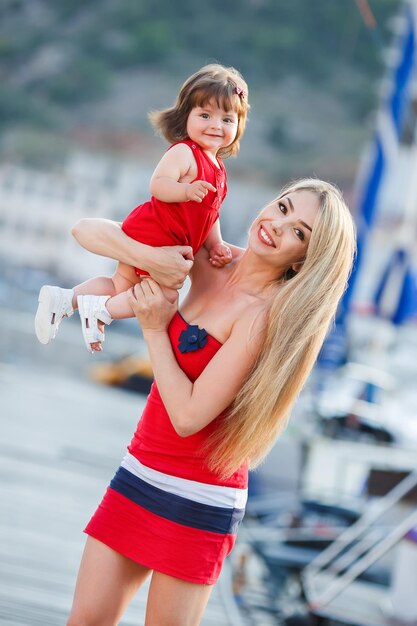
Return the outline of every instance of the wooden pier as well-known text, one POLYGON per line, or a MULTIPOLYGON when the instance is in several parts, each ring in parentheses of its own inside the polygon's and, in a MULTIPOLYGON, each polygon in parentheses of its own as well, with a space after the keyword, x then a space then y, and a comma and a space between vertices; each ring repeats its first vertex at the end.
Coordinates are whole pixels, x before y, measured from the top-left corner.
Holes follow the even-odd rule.
MULTIPOLYGON (((77 570, 85 539, 83 528, 96 507, 124 453, 144 404, 144 396, 93 384, 82 377, 65 376, 62 372, 36 364, 2 363, 0 356, 0 404, 1 426, 0 449, 0 626, 64 626, 70 609, 77 570)), ((213 592, 202 626, 239 626, 241 619, 233 599, 230 584, 230 566, 226 563, 220 580, 213 592)), ((143 624, 146 604, 146 589, 141 589, 121 621, 120 626, 139 626, 143 624)))

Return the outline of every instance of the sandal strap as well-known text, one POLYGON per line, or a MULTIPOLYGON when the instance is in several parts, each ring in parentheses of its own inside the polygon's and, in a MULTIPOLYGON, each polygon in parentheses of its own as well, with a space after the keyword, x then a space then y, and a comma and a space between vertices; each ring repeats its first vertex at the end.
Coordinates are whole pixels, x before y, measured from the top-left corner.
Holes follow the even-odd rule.
POLYGON ((105 337, 104 333, 98 328, 98 320, 109 326, 113 320, 105 306, 106 302, 112 296, 82 295, 77 298, 78 309, 81 321, 83 336, 88 350, 91 352, 91 344, 104 341, 105 337))

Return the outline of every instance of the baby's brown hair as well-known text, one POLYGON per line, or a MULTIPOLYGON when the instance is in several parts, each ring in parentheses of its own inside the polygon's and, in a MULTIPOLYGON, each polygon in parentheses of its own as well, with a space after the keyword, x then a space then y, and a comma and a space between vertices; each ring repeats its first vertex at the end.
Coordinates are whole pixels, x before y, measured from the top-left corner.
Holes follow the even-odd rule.
POLYGON ((195 107, 204 106, 213 98, 224 111, 235 111, 238 117, 238 124, 236 136, 233 142, 228 146, 221 148, 218 153, 221 158, 237 155, 240 146, 239 141, 244 132, 249 108, 248 99, 248 88, 246 83, 239 72, 232 67, 227 67, 217 64, 209 64, 200 69, 185 81, 181 88, 174 106, 160 111, 153 111, 148 114, 152 125, 172 144, 187 138, 187 122, 190 111, 195 107))

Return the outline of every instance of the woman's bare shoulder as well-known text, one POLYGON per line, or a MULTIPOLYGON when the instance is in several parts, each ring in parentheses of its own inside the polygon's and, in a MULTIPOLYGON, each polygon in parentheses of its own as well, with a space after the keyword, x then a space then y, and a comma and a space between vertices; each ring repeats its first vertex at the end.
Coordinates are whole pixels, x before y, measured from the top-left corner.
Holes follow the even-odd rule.
POLYGON ((256 357, 262 346, 266 335, 268 312, 265 303, 255 302, 247 304, 243 312, 238 315, 231 330, 231 335, 238 337, 241 342, 246 344, 248 351, 256 357))

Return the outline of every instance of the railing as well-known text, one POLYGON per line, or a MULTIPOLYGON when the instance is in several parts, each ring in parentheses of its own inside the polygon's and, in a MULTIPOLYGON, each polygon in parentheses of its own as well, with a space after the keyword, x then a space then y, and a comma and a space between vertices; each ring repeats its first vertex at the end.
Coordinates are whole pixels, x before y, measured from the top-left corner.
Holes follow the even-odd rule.
POLYGON ((381 557, 414 527, 417 526, 417 509, 412 511, 409 515, 387 533, 385 528, 382 534, 380 528, 373 526, 378 519, 403 499, 417 484, 417 472, 412 472, 383 497, 378 501, 370 504, 368 509, 362 517, 344 532, 329 546, 324 550, 303 570, 302 577, 304 589, 310 608, 318 609, 326 606, 354 581, 360 575, 381 557), (317 583, 324 574, 327 587, 323 590, 319 590, 317 583))

